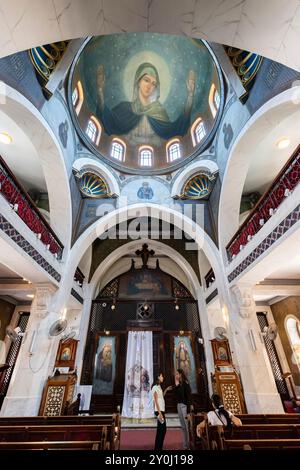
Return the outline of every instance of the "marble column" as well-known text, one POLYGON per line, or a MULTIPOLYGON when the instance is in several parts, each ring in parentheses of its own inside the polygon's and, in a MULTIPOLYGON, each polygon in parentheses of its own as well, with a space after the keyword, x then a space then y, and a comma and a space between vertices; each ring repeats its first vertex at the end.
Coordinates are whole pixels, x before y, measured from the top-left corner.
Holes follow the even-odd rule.
POLYGON ((53 367, 55 360, 59 337, 49 337, 49 328, 59 317, 59 313, 52 310, 56 288, 51 284, 37 284, 35 296, 31 306, 29 320, 12 376, 7 394, 2 405, 0 416, 34 416, 38 414, 40 404, 43 390, 46 380, 53 372, 53 367))
POLYGON ((203 292, 202 286, 197 293, 198 303, 199 317, 200 321, 203 345, 205 355, 206 367, 206 371, 208 382, 209 394, 211 395, 212 391, 211 374, 215 373, 214 372, 214 364, 212 350, 210 340, 212 338, 211 329, 212 329, 211 320, 207 306, 205 302, 203 292))
POLYGON ((265 347, 260 338, 260 329, 256 314, 256 308, 251 286, 241 284, 237 284, 230 289, 231 297, 231 307, 229 310, 229 326, 231 333, 231 348, 233 351, 233 359, 236 364, 241 376, 245 399, 248 413, 282 413, 284 412, 281 400, 277 390, 270 362, 265 347))

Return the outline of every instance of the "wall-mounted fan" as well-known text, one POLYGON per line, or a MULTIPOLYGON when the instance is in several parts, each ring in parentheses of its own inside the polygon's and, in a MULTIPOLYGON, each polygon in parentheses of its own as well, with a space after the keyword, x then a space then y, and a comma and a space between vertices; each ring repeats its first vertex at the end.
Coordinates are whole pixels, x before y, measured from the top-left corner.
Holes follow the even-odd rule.
POLYGON ((60 335, 66 329, 67 325, 67 320, 59 319, 52 324, 49 330, 49 336, 52 337, 60 335))
POLYGON ((273 323, 268 326, 266 326, 263 328, 262 335, 266 338, 272 341, 273 341, 276 339, 278 332, 277 324, 273 323))
POLYGON ((6 334, 10 339, 13 342, 17 341, 18 338, 23 337, 25 333, 23 333, 20 327, 13 328, 12 326, 8 325, 6 328, 6 334))
POLYGON ((214 335, 217 340, 224 341, 226 338, 227 340, 227 332, 226 328, 220 326, 216 326, 214 330, 214 335))

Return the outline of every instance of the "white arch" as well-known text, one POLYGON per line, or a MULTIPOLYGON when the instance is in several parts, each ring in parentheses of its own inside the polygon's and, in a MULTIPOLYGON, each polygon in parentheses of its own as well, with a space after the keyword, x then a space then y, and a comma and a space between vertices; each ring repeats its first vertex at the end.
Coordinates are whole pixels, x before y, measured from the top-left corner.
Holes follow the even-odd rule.
MULTIPOLYGON (((300 110, 299 98, 300 86, 296 86, 276 96, 263 105, 248 121, 233 144, 227 163, 222 184, 219 205, 218 235, 220 251, 222 252, 224 261, 226 258, 226 245, 239 227, 239 215, 240 203, 244 186, 251 161, 255 158, 259 158, 256 145, 260 144, 268 133, 277 131, 279 125, 284 119, 295 113, 299 114, 300 110)), ((274 145, 274 149, 270 148, 270 151, 276 152, 276 148, 274 145)), ((298 126, 298 122, 294 123, 298 126)))
POLYGON ((120 189, 116 177, 112 173, 106 166, 99 162, 90 158, 86 157, 81 157, 83 158, 79 158, 74 162, 73 167, 77 171, 87 168, 95 171, 102 176, 107 183, 109 187, 111 192, 116 194, 118 197, 120 194, 120 189))
POLYGON ((172 188, 171 193, 172 197, 180 194, 184 185, 189 178, 194 174, 202 170, 211 172, 212 173, 218 171, 218 166, 215 161, 207 160, 200 160, 202 161, 197 161, 191 164, 186 166, 183 171, 179 171, 175 178, 172 188))
POLYGON ((210 41, 248 50, 283 63, 292 68, 300 69, 300 59, 297 48, 300 37, 298 28, 300 12, 298 0, 290 0, 282 6, 273 0, 264 0, 264 8, 261 8, 261 0, 248 0, 241 2, 230 0, 223 2, 209 2, 205 0, 194 2, 182 2, 182 0, 166 0, 159 2, 151 2, 136 0, 99 2, 99 0, 89 0, 87 7, 85 2, 72 1, 68 3, 60 2, 26 0, 26 8, 21 1, 19 20, 16 11, 16 2, 6 2, 3 10, 0 15, 1 27, 0 41, 2 45, 1 56, 7 55, 36 46, 66 39, 79 38, 88 36, 114 33, 143 31, 189 35, 195 38, 204 38, 210 41), (32 27, 32 17, 35 21, 35 27, 32 27))
MULTIPOLYGON (((14 121, 24 134, 28 136, 38 155, 46 183, 48 193, 50 208, 50 220, 51 226, 56 234, 67 249, 70 245, 72 225, 71 200, 69 182, 64 158, 58 141, 50 126, 38 110, 22 95, 17 91, 7 85, 0 87, 0 102, 4 103, 1 107, 1 111, 14 121)), ((22 164, 20 154, 20 165, 22 164)))
POLYGON ((94 297, 97 286, 103 276, 115 262, 126 254, 133 251, 136 247, 140 247, 144 243, 151 243, 151 247, 153 246, 164 251, 163 252, 177 263, 186 276, 193 288, 193 294, 197 299, 200 288, 200 284, 195 272, 191 266, 184 257, 173 248, 157 240, 139 239, 127 243, 118 248, 108 255, 100 264, 95 271, 90 282, 92 285, 92 296, 94 297))
POLYGON ((225 298, 228 296, 226 289, 227 282, 219 251, 215 244, 202 228, 186 216, 176 210, 166 207, 149 203, 143 203, 117 209, 111 211, 86 229, 84 233, 79 237, 71 249, 68 264, 63 274, 63 278, 61 282, 61 288, 56 299, 55 308, 60 311, 65 302, 66 295, 71 291, 73 276, 77 266, 85 252, 95 239, 107 230, 114 227, 119 223, 137 217, 151 217, 169 222, 181 229, 188 235, 195 240, 198 245, 198 250, 202 249, 206 255, 214 271, 219 294, 225 298))

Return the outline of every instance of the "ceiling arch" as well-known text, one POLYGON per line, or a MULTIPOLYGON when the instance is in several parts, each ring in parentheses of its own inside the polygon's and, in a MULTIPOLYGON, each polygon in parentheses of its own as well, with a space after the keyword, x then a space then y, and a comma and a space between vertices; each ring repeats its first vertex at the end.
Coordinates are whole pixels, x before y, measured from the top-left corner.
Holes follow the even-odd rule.
POLYGON ((300 37, 300 5, 298 0, 290 0, 286 3, 279 0, 246 0, 238 2, 234 0, 213 0, 209 1, 205 0, 166 0, 158 2, 149 2, 149 0, 87 0, 86 2, 54 0, 30 0, 24 1, 15 0, 5 3, 5 7, 0 10, 0 32, 1 57, 36 46, 53 42, 92 35, 139 31, 175 34, 182 34, 248 50, 282 63, 300 71, 300 58, 297 47, 300 37))
MULTIPOLYGON (((97 287, 106 274, 110 269, 120 258, 133 252, 145 243, 146 243, 157 252, 159 258, 159 253, 162 253, 167 256, 176 263, 185 276, 187 282, 184 282, 185 286, 190 290, 195 297, 199 291, 200 285, 196 273, 184 257, 173 248, 163 243, 156 240, 138 239, 127 243, 118 248, 111 253, 100 263, 91 280, 93 292, 93 296, 95 295, 97 287)), ((173 275, 172 272, 168 272, 168 274, 173 275)), ((111 279, 105 281, 107 284, 111 279)), ((128 268, 126 266, 124 273, 128 268)), ((122 272, 118 269, 119 274, 122 272)), ((161 267, 164 271, 166 269, 161 267)))
POLYGON ((16 175, 27 181, 29 185, 37 179, 40 183, 40 189, 48 192, 50 208, 50 225, 66 248, 70 244, 71 234, 71 200, 69 183, 63 156, 56 138, 50 127, 38 110, 24 97, 14 89, 6 85, 4 94, 0 93, 0 101, 5 102, 1 107, 0 120, 3 113, 7 118, 6 123, 13 122, 12 133, 16 128, 18 132, 16 137, 23 136, 21 143, 13 140, 12 144, 15 154, 11 153, 6 154, 5 148, 1 149, 8 165, 16 175), (30 155, 31 148, 35 153, 30 155), (22 147, 25 142, 28 147, 22 147))
POLYGON ((124 221, 139 217, 151 217, 165 221, 170 223, 172 218, 172 224, 182 230, 194 240, 198 246, 198 250, 203 250, 213 269, 216 276, 216 283, 218 287, 220 296, 227 296, 225 288, 226 282, 225 272, 222 263, 219 251, 210 237, 205 233, 203 229, 189 218, 176 210, 156 204, 145 203, 143 204, 135 204, 129 207, 122 207, 116 210, 111 211, 86 229, 85 231, 77 240, 70 251, 70 255, 68 261, 61 283, 61 288, 55 301, 55 307, 59 312, 64 305, 66 294, 67 296, 72 287, 72 280, 77 266, 87 250, 96 238, 111 228, 124 221))
POLYGON ((287 90, 268 101, 252 116, 244 127, 234 143, 229 156, 222 184, 219 206, 219 219, 218 228, 220 248, 225 258, 225 247, 238 228, 239 224, 240 203, 244 188, 251 190, 263 188, 266 182, 270 184, 299 143, 300 104, 299 99, 300 85, 287 90), (282 136, 290 137, 291 144, 284 151, 277 148, 275 144, 282 136), (253 186, 254 182, 259 186, 253 186))

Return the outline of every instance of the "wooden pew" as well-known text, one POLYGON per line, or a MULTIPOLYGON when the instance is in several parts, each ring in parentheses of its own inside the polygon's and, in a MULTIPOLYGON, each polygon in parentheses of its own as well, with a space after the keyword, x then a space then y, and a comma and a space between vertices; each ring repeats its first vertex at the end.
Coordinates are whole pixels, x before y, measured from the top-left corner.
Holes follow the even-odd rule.
POLYGON ((38 417, 7 417, 0 418, 0 441, 6 440, 15 441, 33 441, 54 440, 58 441, 63 440, 68 441, 85 439, 89 441, 93 441, 99 439, 99 429, 101 429, 103 443, 102 448, 114 450, 120 447, 121 420, 119 413, 114 415, 94 416, 69 416, 47 417, 40 416, 38 417))
POLYGON ((227 439, 234 440, 242 440, 246 441, 250 440, 283 439, 300 439, 300 425, 278 424, 274 425, 270 424, 260 424, 258 425, 253 424, 249 425, 245 425, 241 427, 234 427, 230 429, 223 428, 222 426, 207 426, 208 439, 210 448, 221 450, 227 447, 224 444, 227 439))
POLYGON ((190 448, 195 450, 198 449, 223 449, 224 445, 223 440, 228 438, 233 439, 266 439, 270 438, 279 439, 277 438, 286 439, 300 438, 300 414, 278 415, 238 415, 242 421, 243 426, 239 428, 234 427, 231 431, 221 426, 207 426, 202 437, 198 438, 196 434, 196 427, 204 419, 205 415, 201 414, 196 415, 190 414, 188 417, 189 430, 190 448))
POLYGON ((100 441, 31 441, 29 442, 23 441, 21 442, 0 442, 0 451, 5 450, 13 450, 18 451, 31 450, 29 451, 36 450, 76 450, 80 451, 85 450, 102 450, 100 441))
POLYGON ((250 439, 245 440, 241 439, 240 440, 236 439, 225 439, 224 444, 226 450, 287 450, 294 449, 300 450, 300 439, 250 439))
POLYGON ((251 414, 237 415, 241 420, 243 424, 295 424, 300 423, 300 414, 295 413, 293 414, 251 414))

